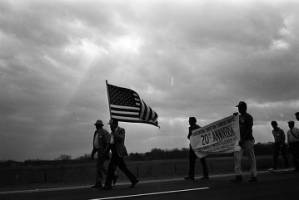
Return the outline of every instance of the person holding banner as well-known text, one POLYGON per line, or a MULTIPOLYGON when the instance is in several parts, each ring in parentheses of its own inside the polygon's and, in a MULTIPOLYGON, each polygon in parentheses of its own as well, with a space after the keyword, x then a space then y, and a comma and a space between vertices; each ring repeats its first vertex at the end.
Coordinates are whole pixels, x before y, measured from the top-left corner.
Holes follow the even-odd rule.
MULTIPOLYGON (((197 158, 197 157, 190 144, 189 147, 189 172, 187 177, 185 177, 185 180, 192 180, 194 181, 195 166, 195 162, 197 158)), ((187 137, 189 141, 191 136, 192 135, 192 131, 196 129, 200 128, 200 126, 196 124, 197 121, 195 117, 189 117, 189 126, 190 124, 188 136, 187 137)), ((202 158, 200 158, 200 161, 202 165, 203 171, 203 177, 200 179, 203 180, 209 179, 209 177, 208 170, 205 157, 202 158)))
POLYGON ((290 128, 288 132, 287 133, 287 138, 289 146, 290 151, 293 157, 294 167, 295 165, 295 171, 298 172, 299 172, 299 129, 294 126, 294 121, 289 121, 288 124, 289 128, 290 128))
POLYGON ((256 157, 255 159, 254 146, 255 141, 252 133, 253 121, 253 117, 248 113, 247 112, 247 105, 244 101, 240 101, 238 105, 235 107, 238 107, 239 115, 239 119, 240 137, 239 146, 242 148, 238 151, 234 151, 234 166, 236 175, 235 179, 231 181, 236 183, 241 182, 242 182, 243 178, 242 177, 241 164, 243 152, 246 151, 248 154, 251 166, 250 170, 251 176, 251 177, 248 182, 257 182, 256 157))
POLYGON ((122 128, 118 126, 118 121, 114 119, 111 119, 109 123, 112 131, 110 141, 110 147, 112 152, 112 156, 109 164, 108 171, 108 176, 107 174, 105 185, 103 189, 108 190, 112 189, 112 179, 113 181, 115 171, 117 167, 128 177, 131 182, 131 188, 133 188, 139 181, 129 170, 127 167, 126 163, 124 161, 124 157, 128 155, 126 148, 124 144, 125 138, 125 129, 122 128))

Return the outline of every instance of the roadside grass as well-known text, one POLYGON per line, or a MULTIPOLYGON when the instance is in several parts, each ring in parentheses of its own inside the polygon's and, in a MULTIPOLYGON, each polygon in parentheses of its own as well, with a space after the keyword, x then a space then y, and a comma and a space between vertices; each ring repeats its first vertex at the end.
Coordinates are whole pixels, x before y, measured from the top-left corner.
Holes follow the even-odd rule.
MULTIPOLYGON (((86 184, 93 184, 95 180, 95 161, 91 162, 85 163, 50 165, 34 166, 19 166, 3 168, 0 169, 0 187, 11 187, 25 185, 37 185, 41 186, 47 184, 61 184, 65 185, 86 184)), ((140 179, 173 178, 186 176, 188 172, 188 159, 173 159, 169 160, 160 160, 138 161, 127 161, 128 168, 140 179)), ((218 174, 233 173, 233 156, 228 157, 215 157, 207 158, 207 162, 210 174, 218 174)), ((272 167, 272 156, 257 156, 257 166, 259 170, 264 170, 272 167)), ((197 159, 196 166, 196 170, 195 172, 196 176, 200 176, 202 172, 200 161, 197 159)), ((245 155, 242 163, 244 171, 249 170, 249 163, 245 155)), ((127 180, 123 173, 119 172, 119 181, 127 180)), ((283 163, 281 159, 279 161, 279 166, 283 168, 283 163)))

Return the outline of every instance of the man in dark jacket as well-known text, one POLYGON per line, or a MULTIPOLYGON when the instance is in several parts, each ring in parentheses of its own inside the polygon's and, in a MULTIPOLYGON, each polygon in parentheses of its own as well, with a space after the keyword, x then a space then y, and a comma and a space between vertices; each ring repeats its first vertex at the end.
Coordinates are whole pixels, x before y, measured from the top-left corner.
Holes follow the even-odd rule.
POLYGON ((251 165, 250 169, 251 177, 248 182, 257 182, 256 157, 255 159, 254 146, 255 141, 252 133, 253 121, 253 117, 248 113, 247 112, 247 105, 244 101, 240 101, 238 105, 235 107, 238 107, 239 115, 240 140, 239 144, 242 150, 234 152, 234 164, 236 176, 232 181, 237 183, 242 181, 242 177, 241 164, 243 152, 246 151, 248 154, 251 165))
POLYGON ((103 128, 103 123, 101 120, 97 120, 95 124, 94 124, 96 127, 96 131, 94 132, 93 141, 93 147, 91 155, 91 158, 94 159, 94 156, 96 152, 97 154, 96 175, 96 182, 94 186, 91 187, 93 188, 103 188, 102 183, 103 177, 106 172, 105 168, 104 167, 104 163, 108 158, 109 160, 109 139, 110 137, 108 131, 103 128))
POLYGON ((275 143, 274 141, 273 156, 273 168, 274 170, 277 169, 277 162, 280 151, 284 159, 284 163, 286 168, 289 166, 286 149, 285 137, 285 133, 284 132, 278 125, 276 121, 272 121, 271 124, 273 128, 272 132, 274 139, 275 143))
POLYGON ((107 175, 104 189, 108 190, 112 189, 111 183, 114 176, 114 173, 117 167, 128 177, 131 182, 131 186, 132 188, 139 182, 135 176, 131 173, 127 167, 126 163, 124 161, 124 157, 128 155, 127 150, 124 144, 125 140, 125 129, 122 128, 118 126, 118 121, 116 120, 110 120, 109 125, 110 123, 111 131, 112 131, 110 141, 110 146, 112 153, 112 157, 109 164, 108 171, 108 175, 107 175))
MULTIPOLYGON (((189 172, 187 177, 185 177, 185 180, 194 180, 195 166, 195 164, 197 157, 190 144, 189 147, 189 172)), ((194 117, 189 117, 189 130, 188 135, 187 137, 189 141, 192 134, 192 131, 196 129, 200 128, 200 126, 196 124, 196 118, 194 117)), ((202 165, 203 171, 203 177, 201 178, 202 180, 206 179, 210 179, 209 178, 208 170, 205 157, 201 158, 200 157, 200 161, 202 165)))

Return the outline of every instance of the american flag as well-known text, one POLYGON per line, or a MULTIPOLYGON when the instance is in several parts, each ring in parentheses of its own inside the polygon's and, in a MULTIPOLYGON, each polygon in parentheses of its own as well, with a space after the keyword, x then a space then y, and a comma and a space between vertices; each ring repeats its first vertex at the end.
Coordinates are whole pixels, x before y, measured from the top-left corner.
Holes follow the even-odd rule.
POLYGON ((119 121, 127 122, 140 123, 146 123, 158 126, 158 120, 157 122, 158 117, 157 113, 142 100, 136 92, 130 89, 120 87, 112 85, 107 83, 108 99, 109 99, 111 119, 115 119, 119 121))

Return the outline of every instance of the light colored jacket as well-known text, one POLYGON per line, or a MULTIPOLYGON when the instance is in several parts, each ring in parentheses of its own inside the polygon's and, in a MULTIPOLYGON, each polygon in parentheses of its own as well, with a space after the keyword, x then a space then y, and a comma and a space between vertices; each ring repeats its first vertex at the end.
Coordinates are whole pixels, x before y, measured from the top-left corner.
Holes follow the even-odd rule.
POLYGON ((299 142, 299 129, 295 127, 293 129, 288 131, 287 134, 288 143, 290 143, 299 142))

